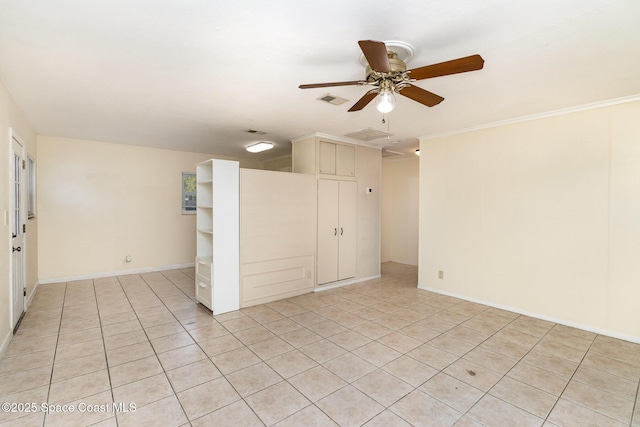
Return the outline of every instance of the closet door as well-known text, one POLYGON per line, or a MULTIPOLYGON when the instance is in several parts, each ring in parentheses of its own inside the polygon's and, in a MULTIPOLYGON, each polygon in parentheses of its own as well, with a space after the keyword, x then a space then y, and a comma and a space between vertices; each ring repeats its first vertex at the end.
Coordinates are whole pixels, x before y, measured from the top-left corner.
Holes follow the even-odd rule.
POLYGON ((338 251, 338 280, 355 277, 356 273, 356 232, 357 228, 356 223, 357 187, 356 182, 350 181, 339 181, 339 193, 338 204, 339 208, 338 251))
POLYGON ((317 283, 322 284, 332 282, 338 280, 338 263, 339 205, 338 201, 339 189, 339 181, 319 179, 318 184, 318 240, 317 263, 317 283))

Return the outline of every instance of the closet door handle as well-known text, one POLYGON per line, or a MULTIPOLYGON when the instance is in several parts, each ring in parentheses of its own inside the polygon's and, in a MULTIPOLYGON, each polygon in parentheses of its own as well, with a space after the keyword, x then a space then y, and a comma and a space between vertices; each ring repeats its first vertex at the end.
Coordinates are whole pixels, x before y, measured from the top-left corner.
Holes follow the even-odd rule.
POLYGON ((334 236, 338 235, 337 234, 337 228, 334 228, 334 236))
POLYGON ((343 233, 343 229, 341 226, 340 230, 340 234, 342 237, 343 233))

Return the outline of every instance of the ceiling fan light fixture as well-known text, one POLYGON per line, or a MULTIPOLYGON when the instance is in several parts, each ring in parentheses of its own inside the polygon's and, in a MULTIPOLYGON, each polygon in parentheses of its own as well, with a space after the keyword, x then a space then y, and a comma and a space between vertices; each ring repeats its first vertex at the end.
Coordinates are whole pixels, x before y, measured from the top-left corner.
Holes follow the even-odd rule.
POLYGON ((257 143, 247 147, 246 148, 247 151, 253 153, 257 153, 265 151, 273 148, 274 144, 273 143, 265 142, 259 142, 257 143))
POLYGON ((395 96, 392 89, 388 87, 383 87, 378 95, 376 102, 376 107, 379 112, 384 114, 393 111, 396 103, 395 96))

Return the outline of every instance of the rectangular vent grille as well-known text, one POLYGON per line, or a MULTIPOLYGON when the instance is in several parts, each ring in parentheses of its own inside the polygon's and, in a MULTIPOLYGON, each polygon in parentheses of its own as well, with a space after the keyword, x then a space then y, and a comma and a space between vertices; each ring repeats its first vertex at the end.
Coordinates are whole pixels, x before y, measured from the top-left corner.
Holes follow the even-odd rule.
POLYGON ((344 135, 344 136, 364 141, 371 141, 377 139, 383 138, 389 136, 389 134, 385 132, 369 128, 362 130, 344 135))
POLYGON ((340 105, 348 101, 347 99, 341 98, 328 94, 326 95, 316 99, 333 105, 340 105))

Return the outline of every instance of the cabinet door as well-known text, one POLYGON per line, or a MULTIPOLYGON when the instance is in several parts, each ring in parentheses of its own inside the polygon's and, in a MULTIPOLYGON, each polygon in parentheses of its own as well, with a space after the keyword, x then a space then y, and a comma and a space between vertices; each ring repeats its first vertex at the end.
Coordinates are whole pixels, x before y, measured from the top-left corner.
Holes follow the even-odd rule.
POLYGON ((320 141, 319 144, 319 174, 325 174, 336 175, 336 144, 320 141))
POLYGON ((355 176, 355 147, 351 146, 343 145, 336 145, 336 175, 345 176, 355 176))
POLYGON ((329 180, 318 180, 318 240, 317 263, 317 283, 322 284, 332 282, 338 280, 338 234, 339 212, 338 200, 339 188, 339 181, 329 180))
POLYGON ((339 198, 338 202, 339 208, 339 227, 338 234, 339 238, 338 257, 338 280, 355 277, 356 273, 356 240, 357 222, 356 218, 357 194, 357 186, 356 182, 348 181, 339 181, 339 198))

